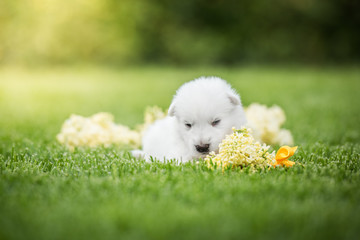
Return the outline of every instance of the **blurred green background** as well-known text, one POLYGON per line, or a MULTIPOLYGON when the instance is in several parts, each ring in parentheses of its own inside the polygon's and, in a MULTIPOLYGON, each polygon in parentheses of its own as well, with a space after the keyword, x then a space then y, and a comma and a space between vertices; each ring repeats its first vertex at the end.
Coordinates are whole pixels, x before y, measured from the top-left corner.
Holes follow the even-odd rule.
POLYGON ((203 0, 181 1, 159 0, 20 0, 0 0, 0 63, 33 65, 42 64, 65 64, 84 63, 114 65, 153 63, 179 64, 183 65, 202 64, 274 63, 300 63, 331 64, 359 62, 360 57, 360 2, 356 0, 241 0, 203 0))

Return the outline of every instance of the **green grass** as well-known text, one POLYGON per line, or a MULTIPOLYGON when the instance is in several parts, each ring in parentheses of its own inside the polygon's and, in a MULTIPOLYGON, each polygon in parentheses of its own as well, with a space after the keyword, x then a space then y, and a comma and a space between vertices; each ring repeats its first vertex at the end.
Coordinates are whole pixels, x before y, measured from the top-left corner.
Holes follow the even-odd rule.
POLYGON ((246 238, 301 239, 356 239, 360 233, 360 137, 359 133, 360 119, 360 70, 356 68, 309 68, 293 67, 197 68, 185 69, 153 67, 122 69, 84 68, 29 70, 10 68, 0 69, 0 239, 242 239, 246 238), (240 92, 244 106, 256 101, 268 105, 277 104, 283 108, 287 116, 286 128, 291 130, 299 149, 292 159, 302 164, 289 169, 278 169, 251 174, 238 171, 210 171, 202 164, 147 163, 131 158, 124 148, 119 147, 90 149, 80 149, 70 152, 56 142, 55 137, 65 119, 72 113, 88 116, 101 111, 108 111, 115 115, 116 122, 134 126, 142 122, 142 113, 147 105, 158 105, 164 108, 168 106, 175 91, 182 83, 202 75, 218 75, 228 80, 240 92))

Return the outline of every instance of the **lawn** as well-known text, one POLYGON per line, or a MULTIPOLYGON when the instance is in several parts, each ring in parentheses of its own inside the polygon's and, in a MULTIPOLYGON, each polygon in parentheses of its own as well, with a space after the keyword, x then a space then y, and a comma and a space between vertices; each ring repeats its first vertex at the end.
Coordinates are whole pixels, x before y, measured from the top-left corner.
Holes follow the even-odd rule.
POLYGON ((360 69, 355 67, 320 68, 300 67, 290 67, 186 68, 164 67, 102 68, 96 67, 51 68, 43 69, 0 68, 0 239, 247 239, 357 239, 360 233, 360 77, 360 69), (167 108, 176 89, 183 83, 202 75, 217 75, 229 81, 240 93, 244 106, 257 102, 270 106, 276 104, 283 108, 287 117, 285 128, 290 129, 299 148, 292 159, 299 163, 292 168, 250 173, 237 170, 224 172, 208 170, 204 164, 147 163, 132 158, 125 147, 114 146, 110 148, 80 149, 71 152, 56 142, 56 136, 64 120, 74 113, 86 116, 105 111, 114 114, 116 122, 134 127, 143 121, 143 111, 147 105, 158 105, 163 108, 167 108))

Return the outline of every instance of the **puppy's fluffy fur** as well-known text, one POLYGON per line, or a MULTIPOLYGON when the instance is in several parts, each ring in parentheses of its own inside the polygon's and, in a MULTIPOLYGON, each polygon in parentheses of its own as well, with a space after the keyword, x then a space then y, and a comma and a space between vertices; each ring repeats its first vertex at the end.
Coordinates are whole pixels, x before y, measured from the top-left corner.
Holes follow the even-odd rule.
MULTIPOLYGON (((184 84, 177 91, 168 110, 168 116, 161 120, 156 121, 145 133, 143 139, 143 151, 139 153, 147 159, 151 156, 162 161, 166 159, 176 159, 184 162, 189 160, 201 158, 212 151, 217 152, 219 144, 227 134, 231 134, 232 127, 239 128, 246 124, 246 117, 239 96, 231 86, 222 79, 215 77, 203 77, 184 84)), ((133 155, 139 155, 138 151, 133 155)))

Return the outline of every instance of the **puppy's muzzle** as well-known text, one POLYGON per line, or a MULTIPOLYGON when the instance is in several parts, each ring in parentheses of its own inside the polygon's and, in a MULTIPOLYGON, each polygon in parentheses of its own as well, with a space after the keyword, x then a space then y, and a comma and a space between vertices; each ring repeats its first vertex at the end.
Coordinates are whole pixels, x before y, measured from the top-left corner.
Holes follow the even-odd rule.
POLYGON ((209 152, 209 148, 210 144, 204 144, 200 145, 195 145, 196 150, 201 153, 207 153, 209 152))

